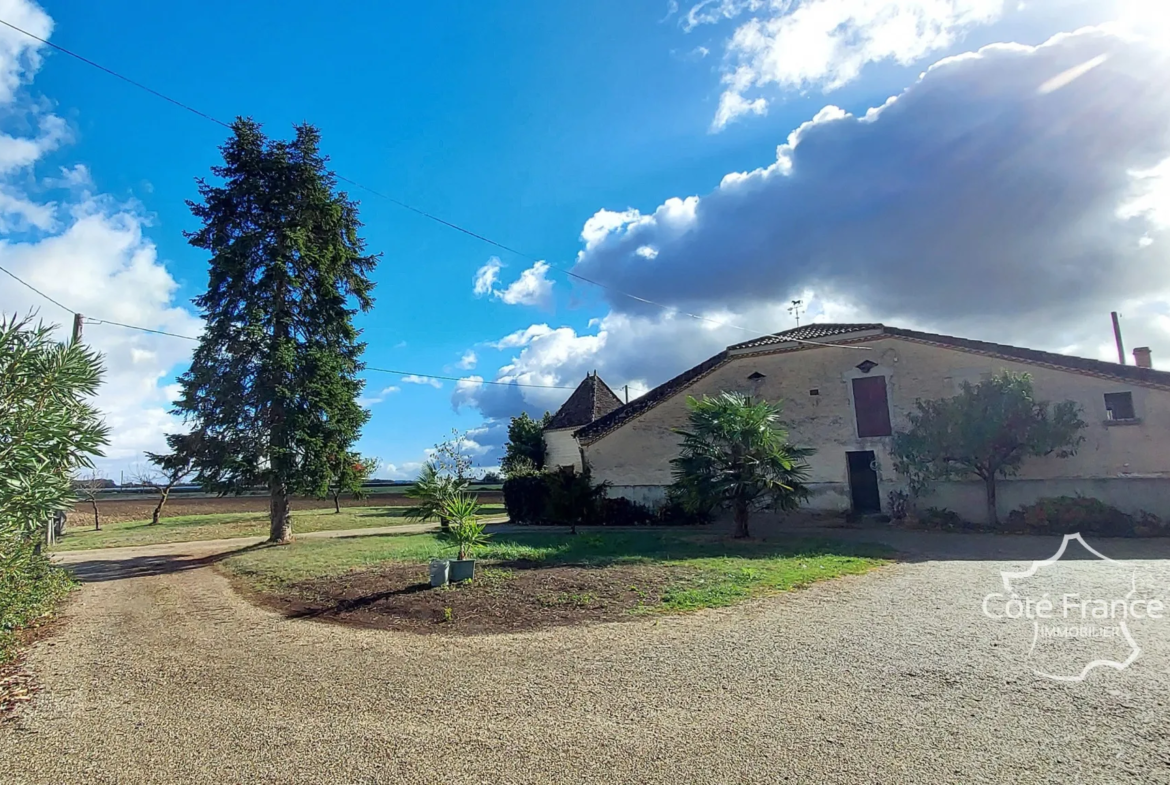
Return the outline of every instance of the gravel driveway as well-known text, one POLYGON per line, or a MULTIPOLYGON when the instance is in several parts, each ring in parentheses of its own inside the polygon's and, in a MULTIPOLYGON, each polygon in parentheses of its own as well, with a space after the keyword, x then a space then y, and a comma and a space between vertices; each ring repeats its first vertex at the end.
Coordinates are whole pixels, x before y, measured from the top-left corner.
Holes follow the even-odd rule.
MULTIPOLYGON (((1060 539, 842 532, 837 536, 890 542, 911 556, 897 566, 734 608, 639 622, 482 638, 416 636, 285 620, 239 599, 203 558, 233 546, 187 543, 164 548, 67 554, 89 580, 73 603, 63 630, 35 647, 29 662, 46 688, 17 720, 0 727, 1 783, 611 783, 1034 783, 1170 783, 1170 620, 1131 627, 1144 652, 1122 673, 1100 667, 1079 684, 1036 678, 1026 659, 1030 638, 1021 624, 986 619, 979 610, 985 594, 1001 589, 1000 572, 1052 555, 1060 539)), ((1094 542, 1111 557, 1129 559, 1165 591, 1170 585, 1170 542, 1094 542)))

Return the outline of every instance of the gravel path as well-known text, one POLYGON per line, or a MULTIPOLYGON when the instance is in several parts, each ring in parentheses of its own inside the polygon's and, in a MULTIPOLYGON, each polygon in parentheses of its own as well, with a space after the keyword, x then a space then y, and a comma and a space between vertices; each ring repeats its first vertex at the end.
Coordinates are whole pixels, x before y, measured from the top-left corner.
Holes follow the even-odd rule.
MULTIPOLYGON (((1143 783, 1170 782, 1170 620, 1133 626, 1143 656, 1123 673, 1099 668, 1080 684, 1038 679, 1024 660, 1030 639, 1018 624, 988 620, 979 613, 983 595, 1001 588, 999 572, 1051 555, 1060 540, 840 532, 839 537, 888 540, 911 557, 894 567, 730 609, 638 622, 483 638, 416 636, 286 620, 246 603, 201 558, 224 551, 222 543, 69 554, 89 578, 60 633, 37 645, 28 660, 46 688, 17 720, 0 727, 0 783, 672 783, 1143 783)), ((1104 542, 1098 546, 1114 558, 1128 558, 1164 591, 1170 586, 1170 542, 1104 542)))

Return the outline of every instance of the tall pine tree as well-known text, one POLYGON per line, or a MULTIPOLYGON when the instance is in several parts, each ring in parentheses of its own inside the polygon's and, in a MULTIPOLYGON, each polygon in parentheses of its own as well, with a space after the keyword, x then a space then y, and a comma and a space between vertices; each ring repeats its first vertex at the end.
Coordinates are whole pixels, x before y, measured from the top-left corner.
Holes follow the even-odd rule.
POLYGON ((291 540, 290 495, 325 495, 331 477, 329 456, 349 451, 370 414, 356 403, 365 382, 358 378, 364 347, 352 322, 355 312, 372 307, 370 274, 379 257, 365 253, 355 202, 335 189, 335 178, 319 148, 319 132, 311 125, 298 125, 291 141, 269 140, 255 121, 240 118, 233 125, 233 135, 221 148, 224 165, 211 168, 219 184, 198 180, 201 202, 187 202, 203 228, 186 235, 191 245, 211 253, 208 291, 194 300, 207 323, 190 368, 181 378, 181 393, 175 408, 202 437, 195 461, 199 481, 212 491, 231 493, 262 485, 270 490, 270 543, 291 540))

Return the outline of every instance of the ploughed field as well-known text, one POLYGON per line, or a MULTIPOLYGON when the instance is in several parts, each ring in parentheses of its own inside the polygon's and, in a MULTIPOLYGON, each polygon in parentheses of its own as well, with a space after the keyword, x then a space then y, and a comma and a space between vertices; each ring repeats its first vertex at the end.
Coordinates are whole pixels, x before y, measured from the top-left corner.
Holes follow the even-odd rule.
MULTIPOLYGON (((213 496, 177 495, 168 500, 163 513, 165 518, 182 516, 235 513, 266 512, 269 507, 269 497, 265 495, 234 496, 218 497, 213 496)), ((131 498, 98 499, 99 516, 102 523, 149 520, 158 498, 150 495, 131 498)), ((391 486, 390 489, 375 489, 367 498, 357 500, 344 495, 341 499, 342 507, 368 507, 409 506, 412 502, 402 492, 406 486, 391 486)), ((93 511, 89 502, 79 502, 67 515, 67 527, 93 528, 93 511)), ((296 497, 292 504, 293 511, 334 508, 332 499, 296 497)), ((477 494, 482 504, 502 504, 502 493, 497 490, 478 490, 473 486, 471 491, 477 494)))

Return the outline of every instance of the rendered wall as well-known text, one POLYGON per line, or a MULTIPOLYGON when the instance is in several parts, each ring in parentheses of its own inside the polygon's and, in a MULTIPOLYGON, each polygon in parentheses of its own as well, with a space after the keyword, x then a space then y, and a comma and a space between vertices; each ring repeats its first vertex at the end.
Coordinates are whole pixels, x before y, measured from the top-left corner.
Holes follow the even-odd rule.
MULTIPOLYGON (((867 375, 886 375, 893 429, 905 428, 916 398, 939 398, 955 394, 963 381, 975 382, 1002 369, 1030 374, 1040 400, 1076 400, 1088 425, 1078 454, 1065 460, 1052 456, 1026 460, 1020 480, 1094 480, 1132 476, 1170 478, 1170 392, 1070 372, 894 338, 882 338, 865 344, 866 350, 831 347, 812 347, 778 353, 738 356, 681 392, 584 447, 596 480, 607 480, 617 488, 636 486, 664 486, 670 482, 670 460, 677 455, 678 437, 672 430, 686 424, 686 396, 738 391, 782 402, 792 441, 818 449, 810 461, 814 485, 813 509, 847 509, 851 506, 845 451, 874 450, 883 506, 888 492, 901 486, 889 456, 890 437, 858 438, 852 402, 852 379, 866 375, 855 367, 865 359, 879 364, 867 375), (1131 391, 1138 424, 1107 424, 1103 394, 1131 391), (755 372, 766 375, 761 383, 747 380, 755 372)), ((1127 484, 1067 483, 1020 485, 1020 499, 1059 493, 1069 489, 1095 490, 1123 500, 1127 484)), ((1170 516, 1170 500, 1151 489, 1141 497, 1156 514, 1170 516)), ((968 502, 969 488, 952 491, 957 513, 975 515, 975 506, 968 502)), ((1006 491, 1000 502, 1016 506, 1014 491, 1006 491)), ((1160 483, 1132 487, 1162 488, 1160 483)))

